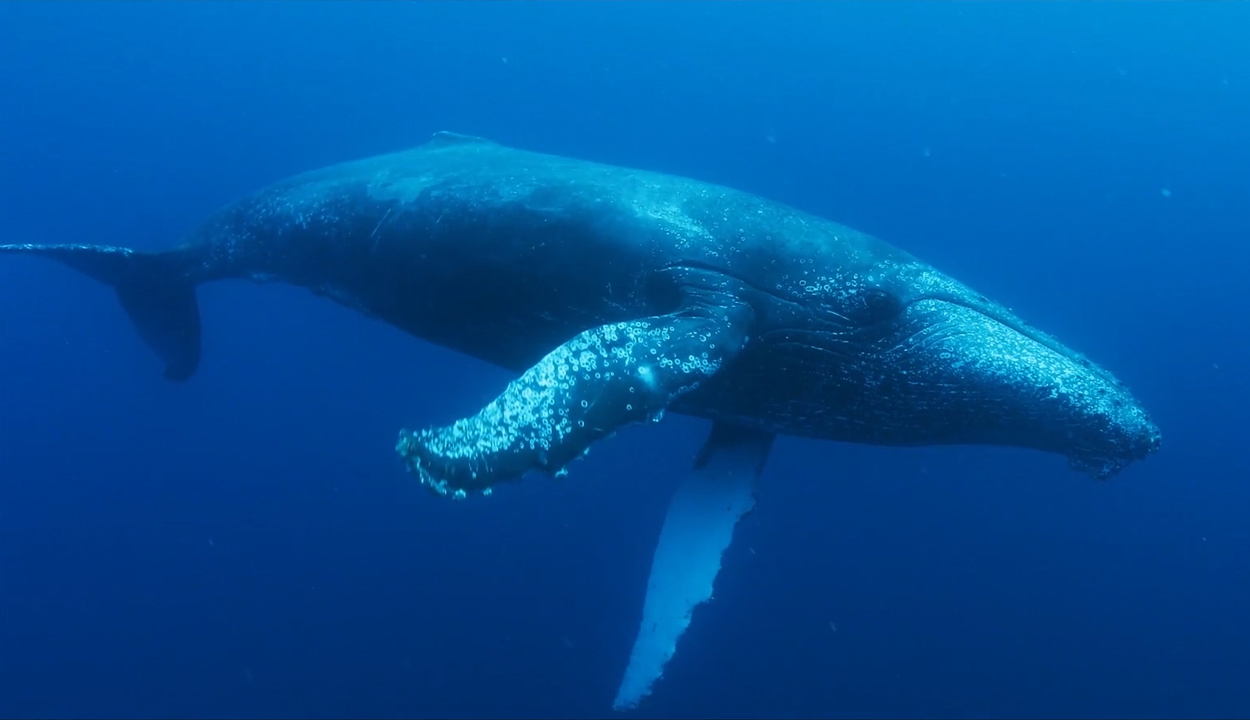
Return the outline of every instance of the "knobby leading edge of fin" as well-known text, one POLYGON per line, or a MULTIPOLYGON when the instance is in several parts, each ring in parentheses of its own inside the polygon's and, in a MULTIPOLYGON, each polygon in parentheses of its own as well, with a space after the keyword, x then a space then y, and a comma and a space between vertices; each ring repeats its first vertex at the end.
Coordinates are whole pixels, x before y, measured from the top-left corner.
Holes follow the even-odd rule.
POLYGON ((641 625, 613 706, 617 712, 632 709, 651 692, 652 686, 662 675, 665 666, 675 653, 676 645, 689 624, 695 607, 711 599, 723 552, 731 543, 736 523, 754 507, 754 489, 775 439, 775 435, 716 422, 690 473, 682 479, 670 503, 652 562, 641 625))

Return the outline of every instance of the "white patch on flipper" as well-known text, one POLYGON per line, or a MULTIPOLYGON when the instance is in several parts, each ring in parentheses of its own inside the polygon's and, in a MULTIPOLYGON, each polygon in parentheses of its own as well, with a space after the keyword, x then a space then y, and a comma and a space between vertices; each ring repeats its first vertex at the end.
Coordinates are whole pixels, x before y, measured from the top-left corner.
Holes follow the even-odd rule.
POLYGON ((666 664, 674 654, 678 640, 689 625, 693 611, 698 605, 711 599, 715 579, 720 567, 722 554, 731 542, 735 524, 754 507, 754 486, 772 441, 713 446, 703 465, 690 473, 682 480, 670 504, 653 559, 641 624, 626 671, 613 704, 614 709, 620 711, 632 709, 651 692, 652 684, 661 677, 666 664))

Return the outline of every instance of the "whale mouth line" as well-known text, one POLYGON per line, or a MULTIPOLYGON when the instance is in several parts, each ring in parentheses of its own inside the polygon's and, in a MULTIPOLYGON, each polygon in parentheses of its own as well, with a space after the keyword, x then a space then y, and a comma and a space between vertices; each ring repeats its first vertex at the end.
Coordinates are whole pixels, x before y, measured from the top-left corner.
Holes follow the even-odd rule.
POLYGON ((1043 331, 1036 329, 1009 311, 987 302, 951 294, 934 293, 912 299, 906 304, 909 308, 924 303, 930 306, 915 309, 922 317, 927 313, 941 314, 943 304, 952 312, 973 315, 1001 328, 1071 364, 1074 371, 1085 375, 1091 384, 1078 395, 1087 399, 1079 403, 1087 406, 1089 425, 1069 429, 1066 441, 1046 449, 1057 451, 1067 459, 1071 468, 1099 480, 1109 479, 1133 464, 1157 452, 1161 445, 1161 432, 1120 381, 1108 371, 1043 331))
POLYGON ((717 274, 737 281, 750 289, 769 296, 779 301, 795 306, 804 307, 804 303, 798 298, 783 293, 773 288, 766 287, 748 277, 725 268, 709 263, 691 260, 685 260, 678 262, 668 263, 661 268, 662 271, 679 270, 697 270, 717 274))
POLYGON ((1143 442, 1137 443, 1126 452, 1119 454, 1111 454, 1104 451, 1084 451, 1079 447, 1066 455, 1070 466, 1073 470, 1086 473, 1098 480, 1107 480, 1118 474, 1133 463, 1144 459, 1158 451, 1162 444, 1162 433, 1152 424, 1148 435, 1143 442))

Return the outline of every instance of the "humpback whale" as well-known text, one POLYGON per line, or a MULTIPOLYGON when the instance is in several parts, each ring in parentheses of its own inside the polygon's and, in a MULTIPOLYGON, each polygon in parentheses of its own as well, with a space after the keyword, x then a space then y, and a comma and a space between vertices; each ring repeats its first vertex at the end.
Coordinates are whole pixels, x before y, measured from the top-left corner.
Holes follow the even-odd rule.
POLYGON ((965 285, 876 237, 764 198, 688 178, 533 152, 452 132, 409 150, 335 165, 279 181, 220 210, 169 250, 153 252, 90 244, 6 244, 0 252, 52 258, 109 285, 172 382, 191 379, 201 359, 198 284, 236 278, 299 285, 416 336, 507 369, 515 376, 479 413, 440 426, 400 431, 396 450, 411 476, 436 495, 462 499, 535 472, 560 476, 593 446, 629 424, 659 422, 667 410, 710 420, 710 432, 670 503, 653 557, 639 629, 613 706, 620 711, 637 706, 660 678, 697 606, 707 601, 736 524, 754 505, 755 489, 776 435, 894 446, 950 444, 1004 445, 1065 456, 1075 469, 1104 480, 1160 448, 1160 431, 1128 390, 1109 372, 965 285))

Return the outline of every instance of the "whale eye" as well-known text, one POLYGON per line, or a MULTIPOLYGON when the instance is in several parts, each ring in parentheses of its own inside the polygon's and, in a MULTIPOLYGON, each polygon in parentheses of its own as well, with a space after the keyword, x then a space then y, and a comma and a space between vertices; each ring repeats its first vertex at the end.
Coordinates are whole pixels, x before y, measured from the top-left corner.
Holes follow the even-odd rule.
POLYGON ((887 291, 873 288, 857 293, 859 307, 857 308, 856 317, 863 325, 871 325, 891 320, 900 314, 903 309, 902 301, 895 295, 887 291))

